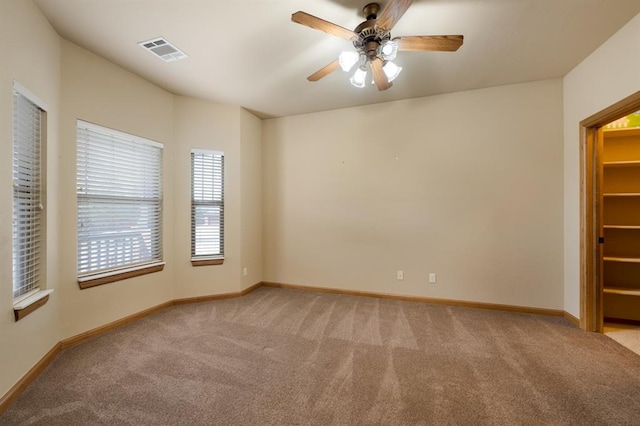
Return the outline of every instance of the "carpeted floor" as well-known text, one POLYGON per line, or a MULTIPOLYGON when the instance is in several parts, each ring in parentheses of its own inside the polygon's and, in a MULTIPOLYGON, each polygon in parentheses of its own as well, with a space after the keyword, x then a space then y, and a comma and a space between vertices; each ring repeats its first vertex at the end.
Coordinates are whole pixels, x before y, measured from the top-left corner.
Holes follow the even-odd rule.
POLYGON ((368 424, 397 425, 518 425, 640 425, 640 357, 601 334, 585 333, 561 318, 263 287, 241 298, 173 307, 62 352, 0 419, 0 425, 363 425, 368 424))

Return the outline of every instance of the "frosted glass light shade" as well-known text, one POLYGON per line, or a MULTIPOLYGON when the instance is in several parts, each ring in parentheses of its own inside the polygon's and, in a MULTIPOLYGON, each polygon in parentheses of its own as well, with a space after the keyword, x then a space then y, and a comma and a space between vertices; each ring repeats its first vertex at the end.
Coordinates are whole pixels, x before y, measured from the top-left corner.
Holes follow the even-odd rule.
POLYGON ((365 67, 363 66, 362 66, 358 68, 350 79, 351 84, 356 87, 363 88, 365 85, 366 76, 367 72, 365 67))
POLYGON ((353 66, 357 63, 360 57, 359 53, 355 51, 343 51, 339 56, 339 64, 343 71, 347 72, 351 70, 353 66))
POLYGON ((389 82, 393 81, 401 72, 403 68, 393 63, 393 62, 389 61, 383 66, 383 70, 389 82))
POLYGON ((379 54, 384 60, 391 61, 395 59, 397 55, 398 49, 398 42, 393 40, 388 40, 379 46, 379 54))

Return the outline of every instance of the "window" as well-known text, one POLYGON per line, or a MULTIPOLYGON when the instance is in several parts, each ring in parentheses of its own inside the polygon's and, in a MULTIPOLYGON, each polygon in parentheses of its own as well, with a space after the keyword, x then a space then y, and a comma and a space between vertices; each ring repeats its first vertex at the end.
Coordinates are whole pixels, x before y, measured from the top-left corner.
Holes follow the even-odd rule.
POLYGON ((217 264, 222 264, 224 257, 224 153, 213 151, 193 150, 191 154, 191 192, 192 196, 191 211, 191 247, 192 264, 195 266, 217 264))
POLYGON ((78 255, 77 264, 80 288, 86 288, 163 269, 162 256, 162 144, 79 120, 77 124, 77 197, 78 255))
POLYGON ((13 296, 16 303, 30 297, 40 290, 44 249, 43 226, 43 166, 41 157, 44 117, 43 103, 18 84, 14 82, 13 103, 14 110, 13 119, 13 280, 13 296))

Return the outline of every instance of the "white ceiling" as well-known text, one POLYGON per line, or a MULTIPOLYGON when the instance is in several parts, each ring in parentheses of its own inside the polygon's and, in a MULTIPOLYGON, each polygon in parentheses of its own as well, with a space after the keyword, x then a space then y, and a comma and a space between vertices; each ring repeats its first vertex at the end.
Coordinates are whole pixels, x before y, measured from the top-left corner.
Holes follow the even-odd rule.
POLYGON ((33 0, 61 36, 174 93, 245 107, 262 117, 284 116, 522 82, 561 77, 567 73, 640 11, 640 0, 416 0, 392 31, 392 36, 464 34, 464 45, 456 52, 400 52, 395 62, 405 68, 390 90, 379 92, 374 85, 359 89, 350 86, 348 74, 338 70, 317 82, 307 82, 306 77, 335 59, 341 51, 353 48, 350 42, 291 22, 290 15, 300 10, 351 29, 364 20, 361 10, 368 0, 33 0), (163 36, 190 56, 184 60, 166 63, 139 47, 138 42, 163 36))

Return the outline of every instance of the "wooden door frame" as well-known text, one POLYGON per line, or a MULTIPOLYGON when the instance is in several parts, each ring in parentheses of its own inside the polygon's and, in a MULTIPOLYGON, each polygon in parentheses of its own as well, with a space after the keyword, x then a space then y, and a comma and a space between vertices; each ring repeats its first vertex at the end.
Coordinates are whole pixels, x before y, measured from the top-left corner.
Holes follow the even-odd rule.
POLYGON ((603 324, 603 312, 600 255, 601 246, 598 242, 598 234, 601 227, 601 201, 602 169, 600 161, 602 142, 599 130, 605 125, 627 115, 640 110, 640 91, 581 121, 579 125, 580 143, 580 327, 586 331, 602 332, 603 324))

